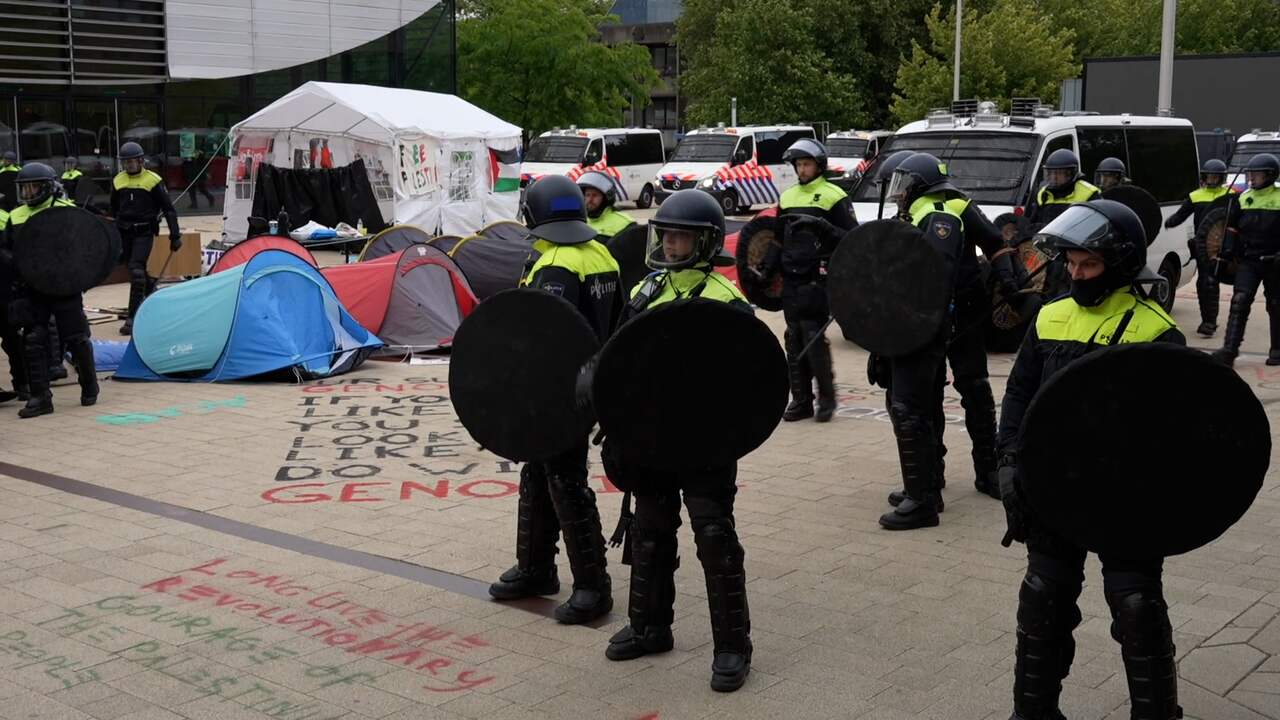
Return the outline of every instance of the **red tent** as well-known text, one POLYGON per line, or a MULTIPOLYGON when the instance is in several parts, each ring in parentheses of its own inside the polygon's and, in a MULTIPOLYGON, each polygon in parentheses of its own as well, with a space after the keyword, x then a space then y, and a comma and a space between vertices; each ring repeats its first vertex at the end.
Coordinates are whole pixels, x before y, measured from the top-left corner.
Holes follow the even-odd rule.
POLYGON ((324 268, 320 271, 329 280, 341 302, 359 323, 373 332, 394 352, 429 350, 450 345, 456 329, 479 302, 460 268, 446 253, 432 246, 417 244, 374 260, 324 268))
POLYGON ((315 267, 319 266, 311 252, 296 241, 286 236, 270 235, 263 235, 247 239, 238 243, 224 253, 214 264, 209 271, 210 275, 238 266, 246 262, 260 251, 272 249, 279 250, 292 254, 315 267))

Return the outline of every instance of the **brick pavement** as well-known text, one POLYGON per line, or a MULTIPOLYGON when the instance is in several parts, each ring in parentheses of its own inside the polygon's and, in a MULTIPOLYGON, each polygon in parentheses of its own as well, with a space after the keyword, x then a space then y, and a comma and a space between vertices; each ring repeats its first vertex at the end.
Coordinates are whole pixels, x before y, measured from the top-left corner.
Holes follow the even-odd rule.
MULTIPOLYGON (((939 528, 900 534, 878 530, 885 494, 898 484, 895 448, 880 394, 863 379, 864 352, 838 341, 834 344, 842 408, 829 425, 783 424, 765 446, 741 462, 738 520, 747 559, 756 651, 753 673, 741 692, 725 696, 709 691, 710 635, 702 581, 687 523, 680 533, 685 558, 677 578, 675 651, 622 664, 603 660, 606 639, 624 623, 627 574, 611 551, 617 606, 610 620, 597 628, 563 627, 543 615, 184 522, 0 475, 8 501, 0 509, 0 717, 9 718, 564 718, 917 718, 1003 720, 1009 716, 1015 603, 1025 556, 997 544, 1004 522, 999 504, 974 492, 957 398, 948 394, 948 507, 939 528)), ((512 563, 518 468, 478 450, 459 428, 448 401, 447 367, 371 362, 350 375, 304 386, 253 383, 212 385, 105 383, 98 407, 79 408, 74 384, 55 388, 56 415, 20 423, 9 405, 0 416, 0 460, 224 518, 487 582, 512 563)), ((1192 718, 1280 718, 1280 485, 1273 470, 1253 509, 1223 539, 1166 563, 1166 592, 1179 648, 1182 703, 1192 718)), ((1076 660, 1064 694, 1064 711, 1072 719, 1127 718, 1126 686, 1096 567, 1090 560, 1076 660)), ((1264 368, 1265 323, 1255 318, 1239 369, 1271 409, 1280 394, 1280 369, 1264 368)), ((608 529, 617 518, 619 494, 601 478, 597 462, 591 471, 608 529)), ((1184 327, 1194 327, 1194 299, 1185 287, 1176 314, 1184 327)), ((122 304, 122 285, 92 292, 89 304, 122 304)), ((991 365, 998 396, 1013 358, 993 355, 991 365)), ((114 339, 114 325, 94 333, 114 339)), ((780 317, 763 317, 780 332, 780 317)))

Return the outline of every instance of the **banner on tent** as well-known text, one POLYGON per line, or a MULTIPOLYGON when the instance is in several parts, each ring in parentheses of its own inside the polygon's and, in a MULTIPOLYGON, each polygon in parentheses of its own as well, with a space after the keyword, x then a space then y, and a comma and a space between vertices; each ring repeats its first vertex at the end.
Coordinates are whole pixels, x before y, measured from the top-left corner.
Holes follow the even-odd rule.
POLYGON ((256 178, 257 168, 266 162, 272 141, 271 135, 241 135, 236 140, 233 153, 235 157, 234 172, 235 191, 237 199, 252 199, 253 188, 256 178))
POLYGON ((437 165, 439 154, 436 142, 427 136, 415 139, 402 141, 398 147, 399 167, 402 186, 410 196, 420 196, 430 194, 438 190, 441 184, 437 165))
POLYGON ((449 197, 451 202, 470 202, 474 200, 474 186, 476 179, 474 156, 474 152, 468 151, 453 151, 451 155, 449 197))

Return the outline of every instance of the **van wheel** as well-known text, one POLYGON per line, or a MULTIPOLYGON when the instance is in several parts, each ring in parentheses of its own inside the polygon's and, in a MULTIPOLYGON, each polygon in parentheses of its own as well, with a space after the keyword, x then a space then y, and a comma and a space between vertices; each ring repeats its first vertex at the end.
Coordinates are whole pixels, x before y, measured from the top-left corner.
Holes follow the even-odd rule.
POLYGON ((736 193, 731 190, 725 190, 720 199, 720 204, 722 210, 726 216, 736 214, 738 210, 738 199, 736 193))
POLYGON ((654 190, 651 184, 647 184, 642 188, 641 192, 635 201, 637 209, 646 209, 651 206, 654 198, 654 190))
POLYGON ((1157 289, 1154 298, 1166 312, 1172 312, 1173 307, 1181 272, 1181 266, 1174 257, 1165 258, 1157 273, 1166 280, 1167 284, 1157 289))

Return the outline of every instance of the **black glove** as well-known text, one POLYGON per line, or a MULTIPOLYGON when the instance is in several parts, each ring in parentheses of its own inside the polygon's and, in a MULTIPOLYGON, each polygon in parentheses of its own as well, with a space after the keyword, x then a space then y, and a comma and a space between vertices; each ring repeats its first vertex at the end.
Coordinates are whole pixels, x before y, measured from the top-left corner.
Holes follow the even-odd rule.
POLYGON ((889 359, 875 353, 871 353, 868 358, 867 369, 867 378, 869 383, 874 386, 878 386, 885 389, 889 388, 890 369, 889 359))
POLYGON ((182 246, 181 234, 177 232, 170 232, 170 247, 172 252, 177 252, 182 246))
POLYGON ((594 375, 599 358, 598 353, 587 360, 579 370, 575 382, 575 404, 580 409, 592 409, 592 404, 591 392, 594 375))
POLYGON ((1028 523, 1026 509, 1018 492, 1018 470, 1014 456, 1006 455, 1001 458, 997 473, 1002 502, 1006 513, 1007 530, 1001 541, 1002 546, 1009 547, 1013 541, 1025 542, 1028 535, 1028 523))
POLYGON ((1177 222, 1176 224, 1172 216, 1165 221, 1163 225, 1165 229, 1170 229, 1176 226, 1177 222))
POLYGON ((601 457, 606 476, 614 486, 625 491, 629 491, 635 488, 634 478, 637 468, 632 464, 623 459, 618 449, 618 444, 606 438, 601 447, 601 457), (628 472, 632 473, 630 478, 628 472))

